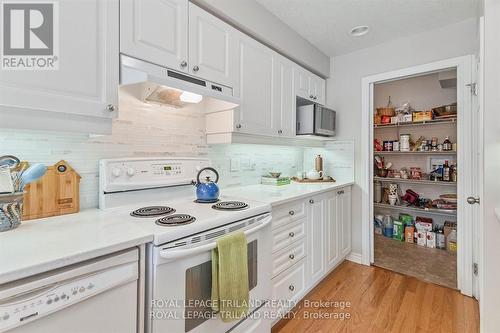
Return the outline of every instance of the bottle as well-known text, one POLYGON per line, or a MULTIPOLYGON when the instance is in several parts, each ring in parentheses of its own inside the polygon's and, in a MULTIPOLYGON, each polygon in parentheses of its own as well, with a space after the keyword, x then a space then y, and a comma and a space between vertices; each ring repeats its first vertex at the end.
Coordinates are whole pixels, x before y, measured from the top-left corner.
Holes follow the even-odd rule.
POLYGON ((451 178, 452 182, 457 182, 458 177, 457 170, 457 165, 455 164, 452 169, 452 174, 451 178))
POLYGON ((451 151, 452 149, 452 144, 448 136, 446 136, 444 141, 443 144, 443 151, 451 151))
POLYGON ((444 181, 448 181, 448 183, 451 179, 450 174, 450 168, 448 164, 448 161, 445 161, 445 163, 443 167, 443 176, 442 180, 444 181))

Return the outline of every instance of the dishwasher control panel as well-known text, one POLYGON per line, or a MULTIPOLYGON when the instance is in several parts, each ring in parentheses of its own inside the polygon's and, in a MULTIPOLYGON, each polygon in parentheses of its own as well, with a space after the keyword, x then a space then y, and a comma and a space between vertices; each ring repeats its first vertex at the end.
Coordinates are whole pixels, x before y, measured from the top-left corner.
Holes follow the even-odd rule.
POLYGON ((133 264, 129 264, 119 266, 77 278, 46 286, 39 287, 0 301, 0 333, 60 310, 71 305, 82 301, 88 298, 121 284, 137 279, 137 266, 133 264))

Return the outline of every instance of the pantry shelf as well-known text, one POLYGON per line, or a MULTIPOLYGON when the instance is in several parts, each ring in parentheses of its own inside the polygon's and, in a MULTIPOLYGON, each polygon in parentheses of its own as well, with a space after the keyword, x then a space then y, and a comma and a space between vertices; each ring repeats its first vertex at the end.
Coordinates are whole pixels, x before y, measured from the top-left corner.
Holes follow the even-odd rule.
POLYGON ((377 155, 455 155, 458 153, 455 151, 413 151, 409 152, 393 151, 375 151, 374 154, 377 155))
POLYGON ((374 127, 375 129, 386 128, 407 127, 414 127, 418 126, 435 125, 450 124, 454 124, 457 122, 457 118, 454 118, 450 119, 438 119, 426 121, 416 122, 401 123, 395 124, 375 124, 374 127))
POLYGON ((380 208, 394 210, 412 212, 420 213, 424 213, 443 216, 457 216, 457 214, 456 210, 449 210, 433 208, 425 208, 427 209, 417 207, 407 206, 394 205, 379 203, 374 203, 374 207, 376 208, 380 208))
POLYGON ((456 187, 458 183, 454 182, 437 181, 423 180, 406 179, 398 178, 387 178, 374 176, 376 177, 372 178, 376 181, 379 181, 385 183, 404 183, 411 184, 430 185, 445 186, 452 187, 456 187))

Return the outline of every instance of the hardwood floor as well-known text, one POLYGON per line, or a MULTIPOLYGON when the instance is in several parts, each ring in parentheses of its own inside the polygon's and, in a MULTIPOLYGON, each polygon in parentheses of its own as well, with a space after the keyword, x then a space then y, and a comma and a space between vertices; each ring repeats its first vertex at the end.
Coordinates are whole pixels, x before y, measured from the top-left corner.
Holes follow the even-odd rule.
POLYGON ((479 312, 477 300, 461 295, 458 291, 426 282, 413 277, 407 276, 377 267, 369 267, 345 261, 305 297, 293 311, 292 318, 280 321, 273 328, 273 333, 352 332, 433 332, 479 332, 479 312), (350 302, 350 306, 343 309, 337 304, 320 304, 311 302, 320 301, 350 302), (323 318, 331 315, 329 319, 323 318))

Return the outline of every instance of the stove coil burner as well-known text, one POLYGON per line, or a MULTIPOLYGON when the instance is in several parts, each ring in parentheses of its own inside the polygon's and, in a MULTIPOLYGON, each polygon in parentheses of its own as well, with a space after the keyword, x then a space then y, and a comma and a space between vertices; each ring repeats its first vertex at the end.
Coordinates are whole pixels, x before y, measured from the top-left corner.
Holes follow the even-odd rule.
POLYGON ((219 199, 209 200, 205 200, 198 199, 194 200, 195 203, 202 204, 212 204, 220 201, 219 199))
POLYGON ((150 206, 146 207, 140 208, 132 212, 130 215, 134 217, 156 217, 173 213, 176 211, 172 208, 167 206, 150 206))
POLYGON ((156 224, 160 226, 176 226, 189 224, 195 221, 196 219, 195 217, 185 214, 173 214, 175 215, 171 215, 163 217, 155 221, 156 224))
POLYGON ((246 203, 237 201, 223 201, 213 205, 212 208, 218 210, 242 210, 248 208, 248 206, 246 203))

